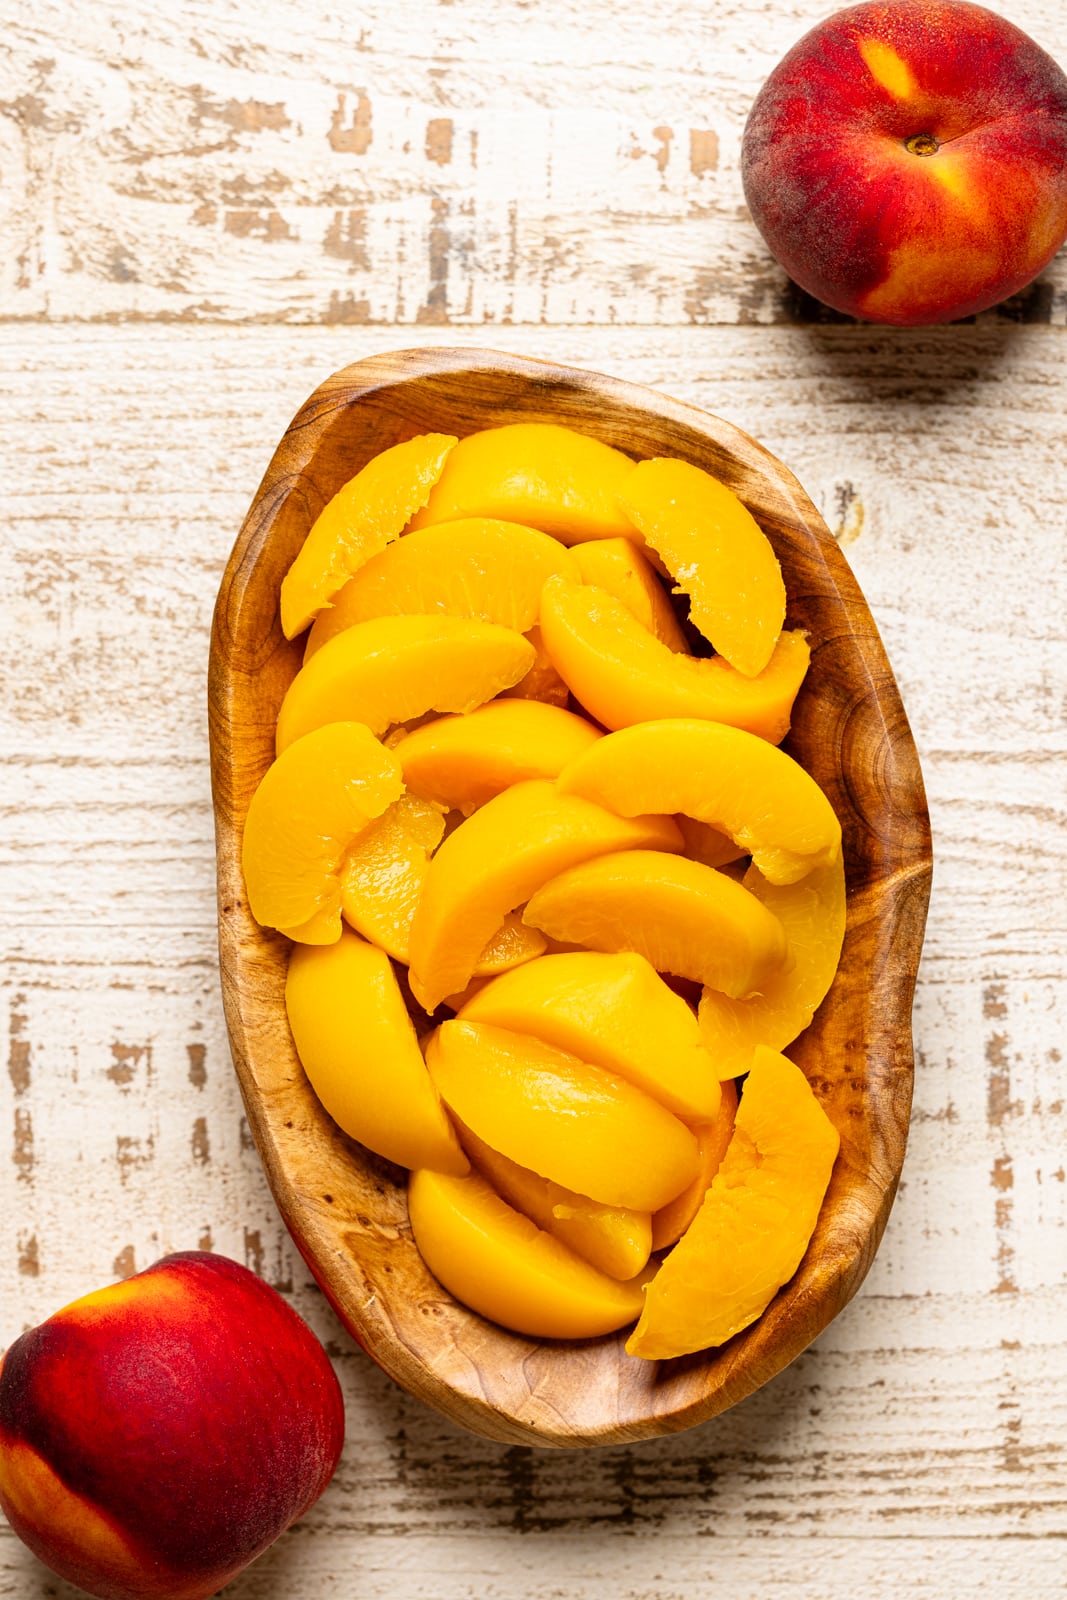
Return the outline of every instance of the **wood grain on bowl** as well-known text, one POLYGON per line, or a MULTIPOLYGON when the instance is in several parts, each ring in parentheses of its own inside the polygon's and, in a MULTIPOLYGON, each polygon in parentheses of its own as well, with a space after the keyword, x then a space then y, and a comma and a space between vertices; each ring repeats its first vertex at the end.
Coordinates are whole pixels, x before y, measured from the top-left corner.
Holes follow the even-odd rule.
POLYGON ((478 1433, 506 1442, 558 1446, 603 1445, 675 1431, 714 1416, 768 1380, 810 1343, 854 1293, 870 1265, 893 1199, 904 1154, 912 1084, 911 1006, 932 874, 929 823, 918 760, 894 679, 870 613, 840 550, 793 476, 752 438, 703 411, 622 381, 493 352, 429 349, 372 358, 337 372, 311 395, 281 440, 239 535, 218 595, 211 648, 209 706, 217 842, 221 977, 231 1046, 251 1125, 276 1201, 297 1244, 346 1326, 385 1370, 432 1406, 478 1433), (275 718, 302 651, 282 638, 278 612, 279 584, 315 517, 335 491, 379 451, 419 432, 468 432, 519 420, 563 422, 638 457, 676 455, 711 471, 739 494, 769 536, 783 565, 789 599, 787 624, 807 630, 813 658, 786 746, 827 792, 843 824, 849 915, 841 964, 829 997, 789 1054, 802 1066, 841 1136, 841 1151, 820 1220, 801 1267, 756 1323, 721 1349, 657 1364, 626 1357, 623 1335, 575 1344, 536 1343, 487 1323, 454 1301, 425 1269, 408 1229, 404 1176, 342 1135, 315 1098, 292 1047, 283 998, 289 942, 252 921, 239 868, 243 820, 253 790, 272 759, 275 718))

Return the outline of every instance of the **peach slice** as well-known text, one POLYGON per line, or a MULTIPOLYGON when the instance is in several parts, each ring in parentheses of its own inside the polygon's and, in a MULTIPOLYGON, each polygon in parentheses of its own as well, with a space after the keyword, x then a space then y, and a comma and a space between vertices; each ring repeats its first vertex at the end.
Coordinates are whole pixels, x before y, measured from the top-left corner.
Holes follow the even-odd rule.
POLYGON ((757 676, 768 666, 785 618, 786 596, 780 565, 764 532, 735 493, 708 473, 682 460, 662 458, 641 462, 626 481, 620 496, 621 505, 649 546, 659 555, 676 581, 678 591, 690 595, 690 619, 720 655, 745 676, 757 676))
POLYGON ((427 1042, 426 1063, 438 1090, 449 1109, 486 1144, 543 1177, 607 1205, 652 1212, 668 1202, 693 1180, 698 1168, 696 1139, 683 1123, 645 1093, 624 1080, 532 1038, 486 1024, 453 1020, 442 1023, 427 1042))
POLYGON ((631 539, 617 538, 591 541, 575 546, 573 556, 579 570, 581 582, 606 590, 629 609, 640 623, 673 652, 689 654, 687 642, 669 599, 650 562, 631 539))
POLYGON ((656 850, 632 849, 580 863, 549 881, 530 898, 523 920, 561 942, 583 945, 604 952, 637 952, 656 969, 696 981, 739 998, 758 993, 787 958, 787 943, 782 926, 757 898, 727 876, 681 856, 670 856, 656 850))
POLYGON ((410 927, 430 858, 443 837, 445 825, 443 808, 406 793, 365 829, 349 849, 341 873, 342 910, 345 921, 360 935, 376 944, 393 958, 407 964, 410 927))
POLYGON ((454 436, 427 433, 379 453, 330 500, 313 525, 281 585, 281 620, 286 637, 292 638, 302 631, 359 567, 399 535, 412 515, 424 505, 456 441, 454 436))
POLYGON ((586 1196, 545 1179, 494 1150, 461 1123, 456 1128, 462 1146, 477 1171, 481 1173, 503 1199, 598 1270, 619 1281, 632 1278, 644 1268, 651 1252, 652 1227, 650 1213, 600 1205, 586 1196))
POLYGON ((295 946, 291 955, 285 993, 286 1008, 298 1056, 318 1098, 343 1131, 383 1157, 409 1167, 430 1167, 460 1176, 470 1169, 423 1061, 418 1042, 387 955, 347 929, 332 947, 295 946))
POLYGON ((448 995, 462 991, 472 975, 480 953, 507 913, 526 902, 535 889, 567 867, 610 851, 641 847, 677 851, 683 841, 674 821, 665 817, 624 819, 575 796, 563 796, 549 780, 532 780, 514 785, 492 798, 446 838, 431 862, 411 930, 411 988, 419 1002, 430 1013, 448 995))
POLYGON ((534 528, 486 518, 470 518, 410 534, 375 555, 343 586, 330 609, 320 612, 308 638, 305 659, 309 659, 327 640, 351 625, 383 615, 440 613, 494 622, 524 634, 537 623, 542 587, 549 576, 560 575, 580 581, 574 557, 556 540, 534 528))
POLYGON ((535 527, 568 545, 588 539, 634 535, 633 525, 617 505, 617 494, 634 469, 632 459, 610 447, 558 424, 517 423, 477 432, 458 442, 423 509, 411 520, 411 530, 472 517, 498 518, 535 527))
POLYGON ((293 938, 312 943, 332 943, 341 933, 341 893, 339 876, 345 853, 365 827, 403 793, 400 763, 360 722, 335 722, 292 744, 268 769, 249 803, 242 845, 242 864, 251 912, 261 925, 283 929, 293 938))
POLYGON ((844 936, 846 903, 843 859, 839 856, 831 865, 819 867, 798 883, 775 887, 753 865, 744 876, 744 886, 778 918, 784 928, 793 964, 770 977, 761 994, 746 1000, 735 1000, 710 989, 703 992, 699 1012, 701 1030, 719 1077, 734 1077, 747 1071, 757 1044, 781 1051, 806 1028, 829 989, 837 969, 844 936))
POLYGON ((724 833, 692 818, 679 813, 677 820, 685 841, 685 853, 687 857, 713 868, 721 868, 743 859, 748 853, 724 833))
POLYGON ((420 727, 399 744, 396 750, 408 791, 448 808, 460 810, 468 815, 514 783, 535 778, 553 779, 570 761, 603 736, 600 730, 584 719, 562 709, 532 700, 498 699, 464 716, 441 717, 420 727))
POLYGON ((426 1265, 447 1291, 480 1315, 531 1338, 585 1339, 607 1334, 632 1322, 640 1313, 647 1274, 623 1284, 601 1273, 500 1198, 483 1178, 476 1174, 459 1178, 421 1169, 412 1174, 407 1194, 414 1241, 426 1265))
POLYGON ((831 805, 813 778, 787 754, 763 740, 735 728, 695 719, 666 719, 612 733, 578 756, 556 781, 562 792, 579 794, 624 816, 646 812, 683 813, 728 835, 746 852, 772 884, 794 883, 818 867, 836 862, 841 849, 841 827, 831 805))
POLYGON ((745 677, 720 656, 704 659, 673 652, 638 622, 631 611, 606 590, 590 585, 576 586, 560 578, 550 578, 544 587, 540 623, 543 642, 556 668, 577 699, 594 718, 612 730, 662 718, 703 718, 744 728, 775 744, 788 732, 793 701, 807 671, 810 652, 801 633, 783 632, 768 665, 758 677, 745 677))
POLYGON ((473 968, 473 977, 494 977, 542 955, 547 947, 544 937, 536 930, 525 926, 518 911, 511 911, 483 948, 473 968))
POLYGON ((525 636, 535 652, 533 665, 523 679, 512 688, 503 692, 502 697, 535 701, 563 708, 568 706, 570 695, 569 689, 557 672, 544 647, 540 628, 536 625, 526 631, 525 636))
POLYGON ((300 669, 286 693, 278 717, 276 740, 279 754, 300 736, 334 720, 363 721, 375 734, 431 711, 468 712, 518 682, 532 665, 534 649, 521 635, 495 624, 450 616, 385 616, 354 625, 328 642, 300 669))
POLYGON ((799 1068, 774 1051, 758 1046, 744 1088, 728 1151, 692 1225, 667 1257, 647 1295, 642 1317, 626 1348, 631 1355, 662 1360, 719 1345, 751 1324, 798 1268, 813 1232, 839 1146, 839 1138, 799 1068))
POLYGON ((698 1146, 699 1171, 693 1182, 672 1201, 651 1217, 652 1250, 665 1250, 674 1244, 688 1228, 699 1211, 706 1193, 720 1166, 732 1137, 738 1102, 737 1086, 729 1079, 722 1083, 722 1095, 718 1112, 714 1120, 692 1125, 698 1146))
POLYGON ((721 1096, 713 1067, 690 1007, 669 989, 650 964, 638 954, 607 954, 583 952, 548 955, 502 976, 480 990, 463 1008, 459 1020, 486 1023, 535 1037, 633 1083, 685 1121, 706 1121, 715 1117, 721 1096))

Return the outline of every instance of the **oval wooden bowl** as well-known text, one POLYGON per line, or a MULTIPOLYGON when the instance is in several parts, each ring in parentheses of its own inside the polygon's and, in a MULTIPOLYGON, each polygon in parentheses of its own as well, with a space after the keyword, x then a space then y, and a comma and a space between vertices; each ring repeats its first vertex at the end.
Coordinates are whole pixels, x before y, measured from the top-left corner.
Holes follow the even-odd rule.
POLYGON ((767 1381, 805 1348, 852 1296, 871 1263, 893 1198, 905 1149, 912 1084, 911 1006, 932 873, 929 822, 917 756, 893 676, 863 596, 827 528, 791 474, 761 446, 734 427, 697 409, 627 382, 496 353, 433 349, 397 353, 348 366, 321 385, 300 410, 274 454, 225 571, 215 612, 210 661, 209 712, 217 840, 221 979, 231 1046, 252 1130, 278 1206, 302 1254, 344 1323, 374 1359, 412 1393, 477 1433, 506 1442, 568 1447, 615 1443, 680 1430, 721 1412, 767 1381), (826 790, 844 826, 849 915, 842 961, 831 994, 792 1053, 841 1134, 841 1151, 820 1220, 802 1265, 756 1324, 717 1351, 656 1364, 626 1356, 623 1335, 576 1343, 530 1341, 489 1324, 454 1301, 421 1264, 408 1224, 403 1173, 345 1137, 322 1110, 296 1058, 282 1001, 289 942, 253 922, 240 872, 240 841, 249 798, 272 758, 276 713, 302 653, 279 630, 280 581, 323 505, 373 454, 428 430, 459 434, 519 420, 566 422, 638 457, 677 455, 711 471, 739 493, 771 538, 786 573, 790 624, 806 629, 814 653, 787 745, 826 790))

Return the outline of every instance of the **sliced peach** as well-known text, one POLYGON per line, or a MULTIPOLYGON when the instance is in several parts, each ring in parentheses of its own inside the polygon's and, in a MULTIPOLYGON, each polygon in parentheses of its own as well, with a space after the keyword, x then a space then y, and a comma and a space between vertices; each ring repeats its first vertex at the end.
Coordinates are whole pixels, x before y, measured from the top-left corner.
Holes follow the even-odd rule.
POLYGON ((294 743, 271 765, 252 797, 247 813, 242 844, 242 864, 251 912, 260 924, 285 930, 290 937, 311 943, 331 943, 341 935, 341 892, 339 878, 344 855, 363 829, 403 793, 400 764, 360 722, 335 722, 294 743))
POLYGON ((414 1240, 428 1268, 449 1293, 482 1316, 529 1338, 585 1339, 607 1334, 633 1321, 640 1313, 647 1274, 623 1284, 601 1273, 500 1198, 478 1174, 458 1178, 422 1169, 412 1174, 407 1199, 414 1240))
POLYGON ((428 433, 379 453, 332 498, 316 520, 281 585, 281 616, 284 633, 290 639, 303 630, 360 566, 398 536, 412 515, 423 506, 457 440, 452 436, 428 433))
POLYGON ((566 708, 569 702, 570 694, 567 686, 556 670, 544 647, 540 627, 534 626, 526 631, 525 637, 534 649, 535 655, 533 664, 522 680, 512 688, 503 692, 501 697, 535 701, 554 706, 566 708))
POLYGON ((540 623, 543 642, 558 672, 576 697, 594 718, 612 730, 662 718, 703 718, 744 728, 776 744, 788 731, 793 702, 807 670, 810 652, 801 633, 783 632, 765 669, 756 677, 746 677, 720 656, 704 659, 673 652, 638 622, 630 610, 606 590, 590 585, 575 586, 560 578, 549 579, 544 588, 540 623))
POLYGON ((618 538, 588 541, 575 547, 573 553, 583 583, 604 589, 628 608, 640 623, 673 652, 689 654, 687 642, 669 599, 650 562, 631 539, 618 538))
POLYGON ((799 1068, 771 1050, 758 1047, 747 1078, 727 1153, 692 1225, 665 1260, 648 1294, 639 1324, 627 1345, 629 1354, 663 1360, 721 1344, 752 1323, 799 1266, 815 1226, 840 1141, 799 1068))
POLYGON ((632 460, 624 454, 592 438, 556 424, 517 423, 475 433, 458 442, 424 508, 411 520, 411 530, 472 517, 499 518, 535 527, 568 545, 587 539, 633 535, 633 525, 617 505, 617 494, 634 469, 632 460))
POLYGON ((439 613, 494 622, 523 634, 537 623, 543 582, 555 574, 580 579, 574 558, 558 541, 533 528, 486 518, 471 518, 415 532, 388 546, 364 565, 341 589, 331 607, 319 614, 308 638, 306 660, 327 640, 351 625, 383 615, 439 613))
POLYGON ((610 734, 577 757, 556 781, 562 792, 580 794, 624 816, 648 812, 682 813, 726 833, 749 855, 770 883, 793 883, 817 868, 837 861, 841 845, 841 827, 831 805, 813 778, 783 751, 741 730, 702 720, 668 718, 610 734))
POLYGON ((668 817, 622 819, 589 802, 560 794, 552 781, 532 780, 514 785, 487 802, 445 839, 431 862, 411 930, 411 987, 418 1000, 429 1013, 448 995, 460 992, 471 978, 480 953, 508 912, 523 904, 540 885, 570 865, 612 851, 643 846, 654 849, 677 850, 683 841, 675 823, 668 817))
POLYGON ((525 925, 518 911, 511 911, 505 917, 501 925, 483 947, 473 969, 473 977, 493 977, 543 955, 548 943, 539 932, 525 925))
POLYGON ((507 1202, 600 1271, 617 1280, 633 1278, 647 1263, 651 1250, 651 1214, 606 1206, 542 1177, 491 1148, 461 1123, 456 1130, 463 1148, 476 1169, 507 1202))
POLYGON ((297 673, 282 702, 277 727, 278 753, 311 729, 339 720, 362 721, 376 734, 430 711, 468 712, 519 681, 531 666, 535 651, 521 635, 495 624, 446 616, 387 616, 354 625, 325 644, 297 673))
POLYGON ((461 1011, 460 1020, 487 1023, 531 1036, 630 1081, 684 1120, 705 1121, 715 1117, 720 1096, 714 1069, 690 1007, 669 989, 646 959, 636 954, 605 954, 584 951, 549 955, 504 975, 480 990, 461 1011))
POLYGON ((699 1171, 693 1182, 672 1201, 651 1217, 652 1250, 665 1250, 674 1244, 688 1228, 700 1209, 706 1193, 722 1162, 732 1136, 738 1103, 737 1088, 730 1079, 722 1083, 722 1094, 718 1112, 714 1120, 691 1125, 698 1144, 699 1171))
POLYGON ((410 927, 430 858, 442 838, 445 825, 443 808, 406 793, 367 827, 349 849, 341 873, 342 911, 347 924, 398 960, 407 963, 410 927))
POLYGON ((343 1131, 383 1157, 406 1166, 429 1167, 460 1175, 470 1169, 423 1061, 418 1042, 387 955, 346 929, 335 944, 325 948, 293 947, 284 997, 297 1054, 318 1098, 343 1131))
POLYGON ((674 578, 679 591, 690 596, 690 620, 722 657, 748 677, 760 674, 769 663, 784 622, 786 597, 780 565, 767 537, 746 507, 728 487, 701 469, 678 459, 662 458, 641 462, 627 479, 620 496, 622 506, 649 547, 659 555, 674 578))
POLYGON ((670 1201, 697 1175, 697 1143, 688 1129, 659 1103, 624 1080, 532 1038, 489 1025, 452 1020, 439 1025, 426 1048, 427 1067, 447 1107, 487 1145, 542 1176, 607 1205, 651 1212, 670 1201))
POLYGON ((782 886, 771 885, 753 865, 745 875, 744 884, 779 920, 785 931, 792 962, 769 979, 760 995, 737 1001, 710 989, 705 991, 700 1002, 700 1027, 719 1077, 734 1077, 747 1071, 757 1044, 781 1051, 806 1028, 829 989, 837 969, 844 936, 846 907, 843 859, 839 856, 834 863, 816 869, 799 882, 782 886))
POLYGON ((733 864, 748 854, 724 833, 692 818, 679 814, 677 820, 685 841, 685 855, 709 867, 720 868, 733 864))
POLYGON ((604 735, 588 721, 559 708, 531 700, 499 699, 463 716, 442 717, 426 724, 402 741, 396 750, 408 791, 449 808, 469 813, 517 782, 535 778, 552 779, 574 758, 604 735))
POLYGON ((557 940, 605 952, 637 952, 654 967, 742 998, 760 992, 768 978, 783 966, 788 950, 783 927, 755 896, 725 875, 686 858, 638 848, 582 862, 549 881, 530 898, 523 920, 557 940))

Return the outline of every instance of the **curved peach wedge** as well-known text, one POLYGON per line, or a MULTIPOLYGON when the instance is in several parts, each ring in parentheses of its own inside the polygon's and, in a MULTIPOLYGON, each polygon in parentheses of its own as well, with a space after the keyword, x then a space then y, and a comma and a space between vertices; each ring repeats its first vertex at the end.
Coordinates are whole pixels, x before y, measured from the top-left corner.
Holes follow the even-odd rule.
POLYGON ((445 824, 442 808, 406 793, 365 829, 349 849, 341 871, 342 914, 351 928, 401 962, 407 963, 410 927, 430 858, 443 836, 445 824))
POLYGON ((690 1007, 665 984, 647 960, 637 954, 606 954, 582 951, 548 955, 493 980, 464 1006, 459 1020, 496 1025, 535 1038, 628 1080, 684 1120, 699 1122, 714 1118, 721 1098, 715 1071, 690 1007))
POLYGON ((652 1250, 657 1251, 665 1250, 674 1244, 688 1228, 699 1211, 707 1191, 720 1167, 733 1134, 738 1101, 737 1088, 731 1080, 722 1083, 722 1095, 718 1112, 714 1120, 691 1125, 698 1144, 699 1171, 693 1182, 672 1201, 655 1213, 651 1219, 652 1250))
POLYGON ((754 865, 745 873, 744 885, 783 925, 792 961, 768 979, 760 995, 736 1001, 712 989, 704 990, 699 1009, 700 1027, 716 1071, 722 1079, 747 1072, 757 1044, 782 1051, 808 1024, 827 993, 835 975, 844 938, 846 902, 843 858, 839 856, 831 865, 818 867, 799 882, 778 887, 768 882, 754 865))
POLYGON ((696 658, 672 651, 644 627, 624 604, 602 588, 551 578, 543 590, 540 626, 543 642, 558 672, 584 707, 597 720, 612 730, 663 718, 702 718, 741 727, 775 744, 788 732, 793 702, 807 670, 810 652, 800 632, 783 632, 765 669, 756 678, 743 675, 722 657, 696 658))
POLYGON ((407 1195, 414 1240, 426 1265, 447 1291, 482 1316, 530 1338, 583 1339, 607 1334, 634 1321, 641 1311, 645 1278, 623 1284, 601 1273, 500 1198, 479 1174, 458 1178, 424 1170, 413 1172, 407 1195))
POLYGON ((542 1177, 494 1150, 461 1123, 456 1128, 462 1147, 475 1167, 503 1199, 598 1270, 617 1280, 629 1280, 643 1269, 651 1253, 652 1230, 650 1213, 603 1205, 542 1177))
POLYGON ((319 614, 308 638, 305 659, 309 659, 327 640, 351 625, 384 615, 441 613, 493 622, 524 634, 537 623, 543 584, 552 575, 580 578, 574 558, 558 541, 534 528, 487 518, 470 518, 414 532, 391 544, 366 563, 341 589, 330 608, 319 614))
POLYGON ((727 1153, 693 1223, 665 1260, 648 1291, 640 1322, 627 1344, 627 1353, 651 1359, 665 1359, 721 1344, 752 1323, 798 1268, 814 1229, 840 1143, 838 1134, 815 1098, 801 1070, 782 1056, 762 1047, 756 1050, 741 1100, 727 1153))
POLYGON ((303 665, 286 692, 278 717, 276 741, 279 754, 305 733, 335 720, 364 722, 375 734, 431 711, 468 712, 519 681, 531 666, 535 651, 521 635, 494 624, 445 616, 385 616, 357 624, 330 640, 303 665))
POLYGON ((301 632, 361 565, 399 535, 413 514, 423 506, 456 441, 454 435, 426 434, 397 445, 378 454, 336 493, 316 520, 281 585, 281 621, 287 639, 301 632))
POLYGON ((623 819, 577 796, 561 794, 552 781, 531 780, 512 786, 490 800, 446 838, 431 862, 410 932, 411 990, 429 1013, 447 996, 463 990, 473 973, 479 954, 508 912, 523 904, 540 885, 570 865, 613 851, 644 846, 653 849, 678 850, 682 836, 673 820, 666 817, 623 819))
POLYGON ((489 1146, 542 1176, 609 1206, 652 1212, 672 1199, 697 1175, 697 1144, 690 1130, 658 1103, 626 1081, 530 1037, 489 1025, 453 1020, 442 1023, 427 1043, 426 1062, 439 1093, 460 1121, 489 1146))
POLYGON ((603 736, 601 730, 584 719, 558 707, 532 700, 500 699, 465 715, 439 718, 418 728, 396 747, 407 790, 432 802, 469 814, 518 781, 555 778, 571 760, 603 736))
POLYGON ((690 596, 690 620, 721 656, 745 676, 756 676, 768 666, 785 618, 786 596, 780 565, 764 532, 734 492, 703 470, 679 459, 661 458, 640 462, 626 482, 619 501, 649 547, 659 555, 682 591, 690 596))
POLYGON ((285 993, 286 1008, 297 1053, 318 1098, 343 1131, 383 1157, 408 1167, 427 1167, 460 1175, 470 1169, 422 1059, 418 1043, 387 954, 345 929, 336 944, 322 948, 295 946, 291 954, 285 993))
POLYGON ((573 558, 579 570, 581 582, 604 589, 628 608, 640 623, 673 652, 689 653, 686 639, 666 593, 648 559, 631 539, 616 538, 588 541, 574 547, 573 558))
POLYGON ((568 688, 556 670, 544 647, 540 628, 536 625, 526 631, 525 636, 535 651, 534 663, 522 680, 512 688, 504 691, 501 697, 530 700, 564 708, 568 706, 570 696, 568 688))
POLYGON ((682 813, 727 834, 747 853, 771 884, 792 884, 820 866, 836 862, 841 849, 841 827, 833 809, 814 779, 784 751, 739 729, 696 719, 665 719, 612 733, 575 759, 556 781, 563 792, 581 795, 622 815, 650 812, 682 813))
POLYGON ((657 970, 693 980, 741 999, 760 992, 768 978, 783 966, 788 951, 782 925, 752 894, 724 874, 693 861, 654 850, 635 849, 581 862, 548 882, 530 898, 523 920, 560 942, 583 945, 602 952, 637 952, 657 970))
POLYGON ((505 917, 502 923, 483 947, 473 969, 473 978, 493 977, 543 955, 548 943, 540 933, 524 924, 518 911, 511 911, 505 917))
POLYGON ((634 469, 631 458, 593 438, 556 424, 517 423, 473 433, 457 444, 425 505, 410 523, 410 530, 471 517, 488 517, 533 526, 568 545, 587 539, 633 535, 633 526, 617 504, 617 494, 634 469))
POLYGON ((251 913, 261 925, 285 930, 291 938, 310 943, 331 943, 341 935, 341 893, 339 877, 345 853, 363 830, 404 792, 399 763, 360 722, 335 722, 292 744, 268 769, 249 803, 242 844, 242 865, 251 913))

